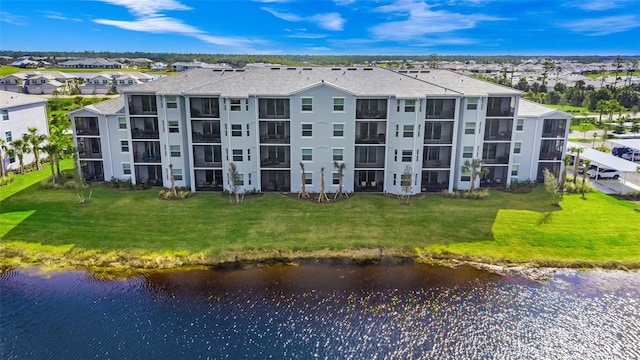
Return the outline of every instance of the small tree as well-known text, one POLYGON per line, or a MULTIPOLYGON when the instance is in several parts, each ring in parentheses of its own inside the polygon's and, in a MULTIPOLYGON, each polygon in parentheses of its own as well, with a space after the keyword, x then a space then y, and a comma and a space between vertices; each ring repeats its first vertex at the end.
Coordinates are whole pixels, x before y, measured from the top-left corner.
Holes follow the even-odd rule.
POLYGON ((574 175, 573 180, 574 185, 577 181, 579 164, 580 162, 580 153, 585 149, 582 147, 576 146, 574 147, 570 147, 568 150, 571 152, 576 154, 575 157, 574 161, 573 174, 574 175))
POLYGON ((563 159, 563 169, 562 173, 557 185, 560 197, 561 200, 562 198, 564 193, 565 185, 567 174, 567 169, 570 164, 571 159, 571 155, 566 154, 563 159))
POLYGON ((412 189, 412 174, 411 167, 407 165, 404 171, 402 175, 401 173, 401 186, 403 190, 405 199, 407 205, 409 204, 410 194, 410 193, 412 189))
POLYGON ((24 154, 30 152, 30 148, 26 140, 25 142, 26 134, 22 139, 17 139, 10 142, 12 148, 10 152, 18 158, 19 164, 19 170, 21 174, 24 174, 24 154))
POLYGON ((583 140, 586 140, 586 134, 587 132, 595 129, 595 126, 590 122, 585 121, 581 122, 579 126, 580 130, 583 134, 583 140))
POLYGON ((41 170, 41 164, 40 155, 41 145, 46 139, 46 135, 42 134, 38 134, 38 130, 34 127, 28 127, 28 133, 26 138, 31 146, 31 151, 34 155, 37 170, 41 170))
POLYGON ((339 188, 337 192, 335 193, 334 198, 335 199, 340 196, 347 198, 350 196, 345 192, 344 193, 343 185, 344 171, 346 167, 346 163, 339 163, 336 161, 334 161, 334 166, 338 171, 339 184, 339 188))
POLYGON ((298 195, 298 198, 309 198, 309 194, 306 190, 306 180, 304 164, 300 161, 301 173, 301 190, 298 195))
POLYGON ((585 190, 587 175, 588 175, 587 172, 591 165, 591 160, 585 159, 584 161, 584 165, 585 165, 583 170, 582 183, 581 193, 582 199, 585 199, 585 190))
POLYGON ((171 164, 169 164, 169 170, 170 186, 169 193, 170 191, 170 196, 177 198, 177 192, 175 186, 175 177, 173 173, 173 165, 171 164))
POLYGON ((239 193, 239 188, 242 184, 242 181, 236 165, 232 161, 229 165, 229 170, 228 177, 230 189, 229 192, 231 193, 229 194, 234 196, 236 204, 240 204, 242 200, 239 193))
POLYGON ((560 192, 558 188, 558 184, 557 180, 555 176, 552 172, 545 168, 544 171, 544 184, 545 188, 550 194, 552 198, 552 204, 555 206, 559 206, 560 192))
POLYGON ((470 192, 473 192, 475 189, 475 183, 478 178, 486 176, 490 170, 487 168, 482 168, 483 161, 479 159, 472 159, 470 160, 466 160, 462 167, 462 172, 471 172, 471 181, 470 192))
POLYGON ((323 202, 329 202, 329 200, 325 192, 325 188, 324 171, 325 168, 323 166, 321 169, 321 190, 318 199, 318 203, 323 202))
POLYGON ((1 138, 0 139, 0 178, 4 177, 5 176, 4 157, 7 150, 7 148, 5 139, 1 138))

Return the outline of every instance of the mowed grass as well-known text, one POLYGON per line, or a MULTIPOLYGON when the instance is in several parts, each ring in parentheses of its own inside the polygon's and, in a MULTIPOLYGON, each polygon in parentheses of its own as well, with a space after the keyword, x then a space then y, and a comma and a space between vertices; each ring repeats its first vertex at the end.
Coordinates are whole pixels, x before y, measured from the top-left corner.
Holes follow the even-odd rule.
MULTIPOLYGON (((35 171, 15 176, 15 180, 11 183, 5 186, 0 187, 0 201, 21 191, 51 176, 50 163, 45 163, 40 171, 35 171)), ((60 160, 60 167, 61 171, 68 170, 73 168, 73 163, 72 159, 60 160)))
POLYGON ((588 194, 586 201, 577 196, 565 196, 561 208, 553 207, 548 195, 541 186, 529 194, 514 194, 493 190, 485 201, 449 199, 433 194, 413 201, 407 206, 391 196, 358 194, 347 200, 325 204, 304 201, 270 192, 258 199, 248 199, 241 205, 233 205, 219 193, 200 193, 184 201, 165 201, 157 198, 157 189, 138 191, 112 189, 98 184, 92 186, 90 204, 78 205, 76 192, 69 190, 45 190, 37 183, 5 197, 0 206, 1 232, 0 251, 19 248, 25 251, 91 252, 127 254, 202 254, 210 259, 220 259, 225 254, 300 254, 326 251, 330 253, 356 249, 377 249, 384 246, 384 251, 417 255, 416 250, 437 257, 453 257, 517 263, 562 264, 618 262, 640 264, 640 206, 598 193, 588 194))

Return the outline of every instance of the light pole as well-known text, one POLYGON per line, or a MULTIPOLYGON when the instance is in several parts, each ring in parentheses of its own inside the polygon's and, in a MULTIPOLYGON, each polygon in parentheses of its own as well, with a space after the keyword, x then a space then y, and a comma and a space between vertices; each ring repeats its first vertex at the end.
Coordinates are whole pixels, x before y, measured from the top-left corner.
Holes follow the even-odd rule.
POLYGON ((595 148, 595 145, 596 139, 598 136, 597 132, 594 132, 593 135, 593 139, 592 148, 595 148))

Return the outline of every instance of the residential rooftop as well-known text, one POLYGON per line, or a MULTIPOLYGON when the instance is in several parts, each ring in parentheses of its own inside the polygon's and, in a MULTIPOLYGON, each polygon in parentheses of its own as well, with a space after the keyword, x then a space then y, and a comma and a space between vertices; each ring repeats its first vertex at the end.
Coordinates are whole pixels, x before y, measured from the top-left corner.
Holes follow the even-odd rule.
POLYGON ((13 92, 4 91, 0 91, 0 108, 8 108, 26 105, 41 103, 46 103, 47 99, 31 95, 25 95, 13 92))
POLYGON ((521 99, 519 103, 517 116, 522 117, 540 117, 556 112, 560 113, 563 115, 573 117, 570 114, 562 112, 559 110, 551 108, 535 102, 524 99, 521 99))

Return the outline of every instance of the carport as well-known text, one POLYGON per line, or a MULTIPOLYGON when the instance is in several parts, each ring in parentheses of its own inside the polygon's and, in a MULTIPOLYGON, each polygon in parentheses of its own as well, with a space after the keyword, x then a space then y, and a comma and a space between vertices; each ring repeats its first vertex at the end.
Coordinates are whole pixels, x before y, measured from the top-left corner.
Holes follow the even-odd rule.
MULTIPOLYGON (((624 147, 630 148, 635 151, 640 152, 640 139, 609 139, 608 141, 614 144, 624 147)), ((633 160, 640 160, 640 157, 632 157, 633 160)))
MULTIPOLYGON (((638 165, 630 161, 628 161, 610 154, 606 153, 584 146, 583 144, 568 142, 567 145, 567 153, 575 156, 575 153, 568 150, 574 147, 579 147, 583 149, 580 155, 580 159, 585 159, 590 160, 592 165, 596 165, 599 169, 601 167, 618 170, 622 173, 622 184, 635 189, 635 186, 629 186, 626 182, 626 174, 636 172, 638 165)), ((619 195, 623 191, 618 191, 619 195)), ((586 172, 589 169, 585 169, 586 172)))

